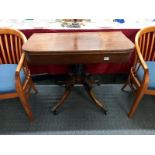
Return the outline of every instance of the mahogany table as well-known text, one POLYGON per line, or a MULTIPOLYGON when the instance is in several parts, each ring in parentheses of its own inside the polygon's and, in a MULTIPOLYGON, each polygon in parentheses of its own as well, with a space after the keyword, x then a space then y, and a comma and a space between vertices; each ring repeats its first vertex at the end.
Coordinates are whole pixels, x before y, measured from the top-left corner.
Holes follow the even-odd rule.
POLYGON ((66 83, 65 91, 64 94, 60 100, 51 110, 55 113, 57 113, 58 109, 62 106, 69 95, 74 85, 78 83, 83 84, 84 87, 89 95, 98 107, 100 107, 106 115, 106 111, 105 105, 100 102, 95 96, 92 90, 92 84, 94 83, 85 72, 84 67, 87 64, 106 62, 126 62, 129 56, 134 49, 134 45, 122 32, 118 31, 114 32, 93 32, 59 33, 37 33, 33 34, 23 46, 23 50, 26 54, 27 60, 30 64, 69 64, 72 71, 70 77, 66 83))

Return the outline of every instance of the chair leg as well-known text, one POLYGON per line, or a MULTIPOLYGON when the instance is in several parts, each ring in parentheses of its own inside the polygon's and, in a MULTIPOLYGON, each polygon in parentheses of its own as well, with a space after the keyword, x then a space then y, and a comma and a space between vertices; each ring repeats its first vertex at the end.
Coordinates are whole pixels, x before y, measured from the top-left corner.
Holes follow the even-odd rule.
POLYGON ((122 87, 121 89, 123 92, 124 88, 128 85, 128 79, 122 87))
POLYGON ((25 95, 23 94, 25 93, 20 93, 19 97, 22 105, 27 115, 31 121, 34 120, 33 114, 29 103, 28 102, 28 101, 25 95))
POLYGON ((32 88, 35 92, 37 95, 38 91, 33 82, 31 78, 30 81, 31 84, 30 84, 32 88))
POLYGON ((142 90, 140 90, 137 95, 137 96, 134 101, 132 106, 128 114, 128 117, 131 118, 136 110, 144 94, 142 90))
POLYGON ((19 98, 24 109, 27 115, 31 121, 34 120, 33 114, 29 103, 28 104, 28 99, 25 94, 20 84, 16 86, 16 88, 19 98))
POLYGON ((123 86, 122 86, 121 90, 123 91, 125 87, 129 84, 130 79, 130 75, 129 75, 127 80, 123 86))

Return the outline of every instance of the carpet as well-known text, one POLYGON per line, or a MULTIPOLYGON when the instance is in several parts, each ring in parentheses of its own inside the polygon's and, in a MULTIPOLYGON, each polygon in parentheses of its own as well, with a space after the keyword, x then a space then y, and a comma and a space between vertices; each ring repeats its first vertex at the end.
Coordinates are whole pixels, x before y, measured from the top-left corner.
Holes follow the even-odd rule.
POLYGON ((93 90, 98 98, 105 103, 108 111, 106 116, 102 111, 98 109, 89 97, 82 86, 78 85, 74 88, 71 94, 58 114, 59 115, 54 115, 50 111, 50 107, 57 103, 62 95, 65 87, 53 85, 37 85, 38 91, 39 89, 39 94, 31 94, 30 98, 30 102, 35 119, 35 122, 30 122, 27 117, 18 99, 4 100, 0 100, 0 134, 3 135, 9 134, 14 135, 80 135, 126 135, 143 134, 141 135, 150 134, 155 134, 155 97, 153 96, 145 95, 142 100, 134 116, 130 119, 126 116, 130 108, 134 98, 133 94, 130 92, 122 92, 120 89, 122 85, 120 84, 104 84, 106 85, 94 86, 93 90))

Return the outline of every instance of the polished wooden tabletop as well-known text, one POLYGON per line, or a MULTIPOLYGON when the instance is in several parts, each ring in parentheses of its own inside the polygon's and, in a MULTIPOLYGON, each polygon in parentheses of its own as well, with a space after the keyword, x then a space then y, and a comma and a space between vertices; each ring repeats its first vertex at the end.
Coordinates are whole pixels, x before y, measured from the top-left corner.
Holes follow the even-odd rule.
POLYGON ((106 61, 107 62, 117 62, 126 60, 129 54, 133 51, 134 47, 134 44, 120 31, 114 31, 112 32, 83 32, 61 33, 37 33, 33 34, 23 46, 23 50, 26 52, 28 59, 31 63, 38 64, 42 63, 47 64, 53 63, 54 64, 73 64, 78 63, 82 64, 91 63, 97 63, 106 61), (122 55, 124 58, 126 59, 122 59, 122 55))

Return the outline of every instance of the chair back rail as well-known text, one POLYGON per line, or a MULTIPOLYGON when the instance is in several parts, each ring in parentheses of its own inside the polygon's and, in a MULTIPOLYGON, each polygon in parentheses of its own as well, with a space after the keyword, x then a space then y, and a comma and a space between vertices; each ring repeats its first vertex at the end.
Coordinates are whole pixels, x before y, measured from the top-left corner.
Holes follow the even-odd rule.
POLYGON ((141 52, 142 56, 145 61, 155 61, 155 33, 153 29, 151 28, 153 27, 149 28, 153 31, 145 31, 145 29, 139 32, 139 33, 136 38, 136 42, 135 43, 137 47, 138 45, 141 52))
POLYGON ((18 33, 11 29, 7 28, 5 30, 4 28, 2 32, 0 29, 0 64, 18 64, 19 61, 22 53, 22 46, 25 41, 26 41, 26 37, 22 34, 20 34, 21 32, 18 33))
POLYGON ((145 61, 155 61, 155 33, 154 31, 155 27, 151 27, 148 29, 149 28, 145 29, 145 28, 139 31, 136 36, 135 40, 136 50, 135 54, 136 54, 135 58, 134 69, 136 73, 139 69, 141 65, 140 60, 141 59, 143 59, 145 61))

